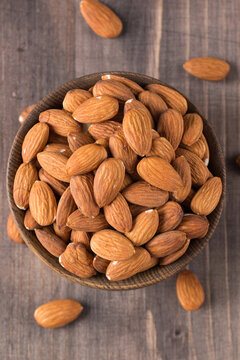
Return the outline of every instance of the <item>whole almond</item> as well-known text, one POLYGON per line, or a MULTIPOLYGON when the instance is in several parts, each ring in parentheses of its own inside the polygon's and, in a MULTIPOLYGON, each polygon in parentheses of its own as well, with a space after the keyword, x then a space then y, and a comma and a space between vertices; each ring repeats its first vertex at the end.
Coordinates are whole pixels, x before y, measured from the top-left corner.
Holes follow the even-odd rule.
POLYGON ((94 139, 89 134, 78 132, 72 132, 68 134, 68 138, 67 138, 69 146, 72 152, 74 152, 79 148, 82 146, 89 144, 94 143, 94 139))
POLYGON ((215 58, 209 57, 196 57, 198 58, 193 58, 184 63, 183 67, 186 71, 192 75, 201 79, 213 81, 216 81, 223 80, 227 75, 230 70, 230 65, 226 62, 223 60, 215 58))
POLYGON ((176 150, 180 143, 183 135, 184 127, 183 117, 182 117, 181 113, 176 110, 172 109, 168 109, 168 110, 161 114, 157 125, 157 129, 160 135, 161 136, 166 138, 171 144, 174 150, 176 150))
POLYGON ((39 172, 39 178, 40 180, 45 182, 48 183, 55 192, 57 194, 61 196, 63 194, 67 187, 67 184, 59 180, 58 180, 49 174, 43 169, 41 168, 39 172))
POLYGON ((66 94, 63 101, 63 106, 64 110, 65 110, 72 113, 75 111, 78 106, 91 97, 92 97, 92 94, 88 91, 80 89, 71 89, 73 90, 69 90, 66 94))
POLYGON ((203 127, 203 122, 201 117, 196 113, 189 113, 184 116, 184 131, 182 139, 182 143, 189 146, 193 145, 196 141, 198 141, 202 133, 203 127))
POLYGON ((12 214, 9 214, 7 224, 7 233, 9 238, 14 242, 19 244, 23 244, 24 242, 24 241, 17 227, 13 218, 12 214))
POLYGON ((30 209, 28 209, 25 214, 24 219, 24 225, 27 230, 33 230, 40 227, 39 225, 33 217, 30 211, 30 209))
POLYGON ((55 234, 50 227, 47 227, 43 229, 35 229, 35 233, 37 238, 43 247, 51 254, 56 257, 59 257, 65 250, 66 249, 66 245, 64 241, 55 234))
POLYGON ((18 121, 19 119, 20 124, 22 124, 26 119, 30 113, 34 108, 37 105, 35 104, 31 105, 30 105, 23 110, 19 116, 18 121))
POLYGON ((42 181, 36 181, 33 185, 30 192, 29 201, 29 206, 31 213, 33 217, 39 225, 43 226, 47 226, 51 224, 55 221, 57 209, 57 205, 55 196, 49 185, 42 181))
POLYGON ((130 89, 130 88, 125 85, 121 82, 114 80, 100 80, 94 85, 93 90, 93 94, 95 97, 107 95, 117 99, 121 101, 126 101, 129 99, 134 98, 134 95, 130 89))
POLYGON ((100 2, 96 0, 82 0, 80 4, 80 10, 85 20, 93 31, 98 35, 105 38, 114 38, 119 36, 122 31, 122 23, 118 16, 108 7, 100 2))
POLYGON ((193 214, 185 214, 183 217, 181 222, 177 228, 177 230, 185 232, 189 240, 190 239, 194 239, 198 238, 200 239, 205 237, 208 231, 209 227, 209 223, 208 219, 204 216, 197 215, 193 214))
POLYGON ((82 311, 83 307, 79 302, 69 299, 61 299, 59 300, 54 300, 50 302, 44 304, 40 306, 36 309, 34 313, 34 317, 37 323, 41 326, 45 328, 56 328, 64 326, 73 321, 79 316, 82 311))
POLYGON ((103 80, 117 80, 117 81, 122 83, 127 86, 131 90, 134 95, 136 95, 140 92, 144 90, 143 89, 140 85, 133 81, 127 78, 113 74, 104 74, 106 75, 102 75, 101 78, 103 80))
POLYGON ((152 141, 152 146, 151 151, 146 155, 149 156, 157 156, 170 162, 174 160, 175 158, 175 153, 173 148, 171 144, 166 138, 162 137, 159 137, 153 140, 152 141))
POLYGON ((99 96, 97 97, 93 97, 87 100, 83 103, 77 107, 73 114, 74 119, 81 123, 96 123, 108 120, 113 118, 117 114, 119 109, 119 105, 118 100, 113 98, 109 96, 99 96))
POLYGON ((187 239, 184 245, 180 249, 175 252, 171 254, 166 256, 159 259, 159 265, 166 265, 170 264, 174 262, 184 255, 188 248, 190 243, 190 239, 187 239))
POLYGON ((168 107, 164 100, 157 94, 153 92, 146 90, 147 91, 142 91, 138 96, 138 98, 149 110, 152 116, 155 121, 159 121, 158 120, 161 114, 162 113, 168 109, 168 107))
POLYGON ((124 197, 119 193, 115 199, 109 204, 105 206, 104 207, 104 214, 107 221, 113 228, 120 232, 126 232, 131 230, 132 226, 132 215, 129 208, 128 204, 124 197))
POLYGON ((80 174, 84 174, 90 172, 95 169, 106 159, 108 155, 106 150, 103 146, 96 144, 89 144, 83 146, 76 150, 73 154, 68 160, 66 166, 67 173, 71 176, 74 175, 80 174))
POLYGON ((51 109, 45 111, 41 113, 39 117, 39 121, 48 124, 51 130, 53 130, 56 134, 67 137, 70 132, 76 132, 81 130, 80 124, 74 120, 70 113, 64 110, 56 109, 51 109))
POLYGON ((222 183, 220 178, 218 177, 213 177, 206 181, 206 182, 197 192, 193 198, 191 202, 191 208, 193 212, 199 215, 209 215, 217 206, 221 197, 222 191, 222 183))
POLYGON ((203 305, 205 297, 203 289, 201 284, 197 276, 190 271, 185 269, 178 276, 176 286, 177 293, 178 299, 181 305, 184 309, 189 311, 193 311, 197 310, 203 305))
POLYGON ((22 148, 22 154, 23 162, 28 162, 35 158, 38 152, 42 151, 42 150, 45 146, 48 140, 49 134, 49 128, 47 124, 39 123, 37 123, 28 131, 23 141, 22 148))
POLYGON ((152 128, 156 127, 152 116, 150 112, 146 106, 140 101, 135 99, 136 98, 132 98, 132 99, 127 100, 124 105, 124 115, 129 111, 133 109, 138 110, 142 112, 143 112, 144 116, 148 118, 151 124, 152 128))
POLYGON ((159 217, 159 225, 157 231, 161 233, 163 233, 167 231, 174 230, 181 222, 184 214, 183 211, 182 207, 177 203, 173 201, 168 201, 166 204, 161 207, 157 209, 159 217))
POLYGON ((67 220, 70 214, 75 211, 76 207, 76 205, 71 194, 70 185, 64 192, 61 197, 58 203, 57 210, 56 219, 56 223, 59 228, 63 228, 63 230, 66 226, 67 220))
POLYGON ((183 148, 192 152, 197 155, 200 159, 203 159, 205 157, 206 151, 206 149, 207 151, 205 142, 202 137, 202 135, 195 143, 190 146, 186 145, 185 145, 182 143, 179 145, 183 148))
POLYGON ((43 150, 43 151, 50 152, 54 152, 59 153, 67 157, 68 158, 72 155, 72 151, 70 149, 68 145, 59 143, 50 143, 52 144, 47 144, 43 150))
POLYGON ((83 231, 72 230, 71 233, 71 240, 72 242, 81 243, 85 246, 88 251, 90 251, 91 250, 90 245, 90 237, 88 233, 83 231))
POLYGON ((121 187, 120 190, 120 192, 124 190, 127 186, 131 184, 133 181, 129 174, 128 175, 125 171, 125 176, 121 187))
POLYGON ((99 123, 91 124, 88 130, 94 139, 108 138, 117 131, 122 128, 122 126, 119 122, 109 120, 111 121, 106 121, 99 123))
POLYGON ((122 260, 127 259, 134 255, 135 251, 134 247, 130 240, 123 235, 116 231, 112 230, 103 230, 95 233, 92 237, 90 243, 91 248, 94 253, 99 256, 105 259, 110 260, 122 260))
POLYGON ((146 249, 149 251, 152 256, 160 257, 164 257, 173 253, 177 251, 184 246, 184 245, 186 241, 186 234, 183 232, 175 230, 171 231, 170 231, 163 233, 157 235, 145 245, 146 249))
POLYGON ((64 241, 65 245, 66 244, 69 242, 71 231, 67 226, 59 228, 56 223, 55 221, 53 224, 53 229, 55 234, 64 241))
POLYGON ((191 171, 189 163, 187 161, 184 156, 179 156, 172 164, 175 170, 177 171, 181 178, 183 183, 183 187, 176 191, 171 193, 172 198, 178 202, 181 203, 186 199, 190 192, 192 184, 191 171))
POLYGON ((101 273, 105 274, 108 266, 110 262, 109 260, 104 259, 97 255, 96 255, 93 260, 93 266, 95 269, 96 270, 101 273))
POLYGON ((68 227, 74 230, 86 231, 87 232, 95 232, 108 228, 109 226, 103 214, 100 213, 99 215, 94 218, 85 217, 79 210, 76 210, 68 217, 67 224, 68 227))
POLYGON ((29 197, 30 191, 34 182, 38 179, 38 175, 36 167, 31 164, 33 163, 24 163, 19 166, 14 179, 13 190, 13 198, 15 203, 17 207, 23 210, 26 210, 28 206, 29 202, 29 197))
MULTIPOLYGON (((65 182, 70 182, 70 177, 68 174, 66 170, 66 166, 68 161, 68 158, 61 154, 60 153, 50 152, 42 151, 44 152, 38 153, 37 158, 39 163, 44 170, 50 175, 58 180, 65 182)), ((73 155, 69 158, 71 159, 73 155)))

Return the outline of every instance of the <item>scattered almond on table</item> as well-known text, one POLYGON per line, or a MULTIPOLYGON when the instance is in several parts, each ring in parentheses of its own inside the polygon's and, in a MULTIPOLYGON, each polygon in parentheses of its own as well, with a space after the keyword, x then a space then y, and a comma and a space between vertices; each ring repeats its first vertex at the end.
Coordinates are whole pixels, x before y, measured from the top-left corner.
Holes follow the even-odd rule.
POLYGON ((215 81, 219 81, 224 79, 228 74, 230 70, 230 65, 225 61, 217 58, 209 57, 196 57, 198 58, 193 58, 184 63, 183 68, 189 73, 194 76, 204 80, 215 81))
POLYGON ((34 105, 30 105, 23 110, 19 116, 19 119, 18 119, 20 123, 21 124, 22 124, 33 109, 36 105, 37 104, 32 104, 34 105))
POLYGON ((12 214, 9 214, 8 220, 7 223, 7 233, 9 238, 14 242, 19 244, 23 244, 24 242, 24 241, 17 227, 13 218, 12 214))

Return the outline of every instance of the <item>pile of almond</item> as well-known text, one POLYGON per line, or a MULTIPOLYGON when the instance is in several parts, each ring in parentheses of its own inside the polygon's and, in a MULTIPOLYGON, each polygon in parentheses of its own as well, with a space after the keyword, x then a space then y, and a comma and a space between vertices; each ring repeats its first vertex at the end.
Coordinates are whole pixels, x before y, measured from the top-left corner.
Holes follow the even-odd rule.
POLYGON ((209 161, 209 149, 207 141, 203 134, 203 121, 197 113, 187 113, 188 107, 186 99, 177 91, 159 84, 150 84, 144 89, 138 84, 129 79, 108 73, 89 90, 75 89, 68 91, 63 101, 63 109, 51 109, 40 113, 39 121, 27 132, 22 145, 22 163, 16 173, 13 192, 15 204, 21 209, 26 210, 24 224, 29 231, 34 230, 39 241, 53 256, 58 257, 61 265, 70 272, 82 278, 88 278, 102 272, 110 281, 123 280, 159 264, 166 265, 175 261, 185 253, 191 240, 204 238, 208 232, 209 224, 207 217, 217 206, 222 192, 221 179, 212 175, 207 166, 209 161), (84 133, 84 124, 91 124, 84 133))

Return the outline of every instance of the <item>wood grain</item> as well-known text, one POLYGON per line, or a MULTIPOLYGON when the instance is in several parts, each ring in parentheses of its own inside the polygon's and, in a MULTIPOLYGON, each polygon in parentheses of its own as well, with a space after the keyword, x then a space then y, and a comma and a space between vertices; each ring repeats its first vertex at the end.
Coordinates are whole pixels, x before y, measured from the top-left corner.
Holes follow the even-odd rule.
POLYGON ((0 166, 0 227, 2 231, 0 271, 1 280, 0 349, 1 359, 18 360, 60 359, 149 360, 169 359, 186 360, 239 359, 240 315, 239 307, 240 289, 240 264, 239 260, 240 244, 239 216, 240 204, 239 170, 235 165, 235 157, 240 153, 239 98, 240 89, 238 72, 240 49, 240 25, 239 21, 240 9, 238 0, 227 1, 153 0, 115 1, 105 0, 119 15, 123 21, 124 29, 123 35, 114 40, 98 38, 88 27, 79 14, 78 1, 21 0, 17 6, 15 0, 1 0, 0 5, 0 64, 1 68, 0 95, 1 118, 0 123, 0 151, 2 160, 0 166), (18 115, 25 106, 35 102, 61 84, 75 77, 94 72, 108 70, 118 70, 138 72, 157 77, 184 92, 202 109, 215 129, 225 153, 228 174, 227 193, 223 215, 209 246, 189 266, 198 275, 206 292, 206 302, 202 309, 195 313, 187 313, 181 308, 176 299, 174 278, 148 288, 119 293, 87 289, 59 277, 38 260, 26 247, 13 244, 7 237, 5 227, 8 214, 8 208, 4 180, 6 173, 6 164, 11 143, 19 126, 17 121, 18 115), (43 302, 63 297, 70 297, 80 301, 85 306, 82 318, 65 328, 47 331, 37 326, 33 318, 33 310, 43 302), (185 73, 181 66, 190 57, 206 55, 220 57, 231 63, 231 72, 225 81, 217 83, 204 82, 185 73))

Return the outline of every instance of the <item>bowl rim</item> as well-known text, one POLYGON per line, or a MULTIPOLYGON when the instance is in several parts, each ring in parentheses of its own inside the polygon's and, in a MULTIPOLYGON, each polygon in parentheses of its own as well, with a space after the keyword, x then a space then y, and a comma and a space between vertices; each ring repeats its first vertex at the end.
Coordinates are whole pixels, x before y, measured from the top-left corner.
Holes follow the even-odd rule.
MULTIPOLYGON (((44 97, 39 102, 30 113, 15 135, 10 151, 7 164, 6 182, 9 207, 22 237, 30 250, 36 254, 45 264, 60 275, 72 281, 88 287, 104 290, 130 290, 145 287, 161 281, 170 277, 179 272, 197 256, 208 243, 219 221, 223 209, 224 197, 226 186, 226 171, 223 153, 217 137, 211 125, 196 105, 192 102, 183 94, 172 86, 157 79, 149 76, 137 73, 120 71, 105 71, 82 76, 78 78, 71 80, 54 90, 44 97), (180 93, 188 101, 188 107, 193 107, 196 112, 201 116, 204 122, 204 129, 207 128, 215 142, 217 148, 217 152, 220 163, 221 175, 223 186, 223 190, 221 198, 217 207, 213 213, 216 213, 216 220, 209 230, 205 238, 201 241, 190 255, 188 255, 189 250, 193 247, 192 244, 183 256, 173 263, 166 266, 158 266, 138 274, 126 280, 110 282, 103 275, 99 275, 89 279, 83 279, 69 272, 60 266, 54 265, 50 260, 57 260, 42 247, 42 252, 47 252, 46 256, 39 252, 35 245, 30 238, 33 235, 23 226, 23 211, 16 207, 13 200, 12 185, 13 185, 12 174, 12 159, 16 150, 19 145, 19 137, 21 140, 21 144, 26 133, 39 119, 33 120, 42 110, 40 108, 48 106, 54 96, 57 97, 71 89, 75 88, 79 88, 78 82, 86 82, 92 79, 95 83, 97 77, 99 80, 103 74, 112 74, 127 77, 137 82, 136 77, 142 83, 154 83, 163 85, 180 93), (106 281, 94 281, 103 277, 106 281), (152 274, 152 270, 157 268, 156 273, 152 274), (19 215, 21 211, 22 222, 19 219, 19 215)), ((21 164, 21 154, 18 154, 21 164)))

